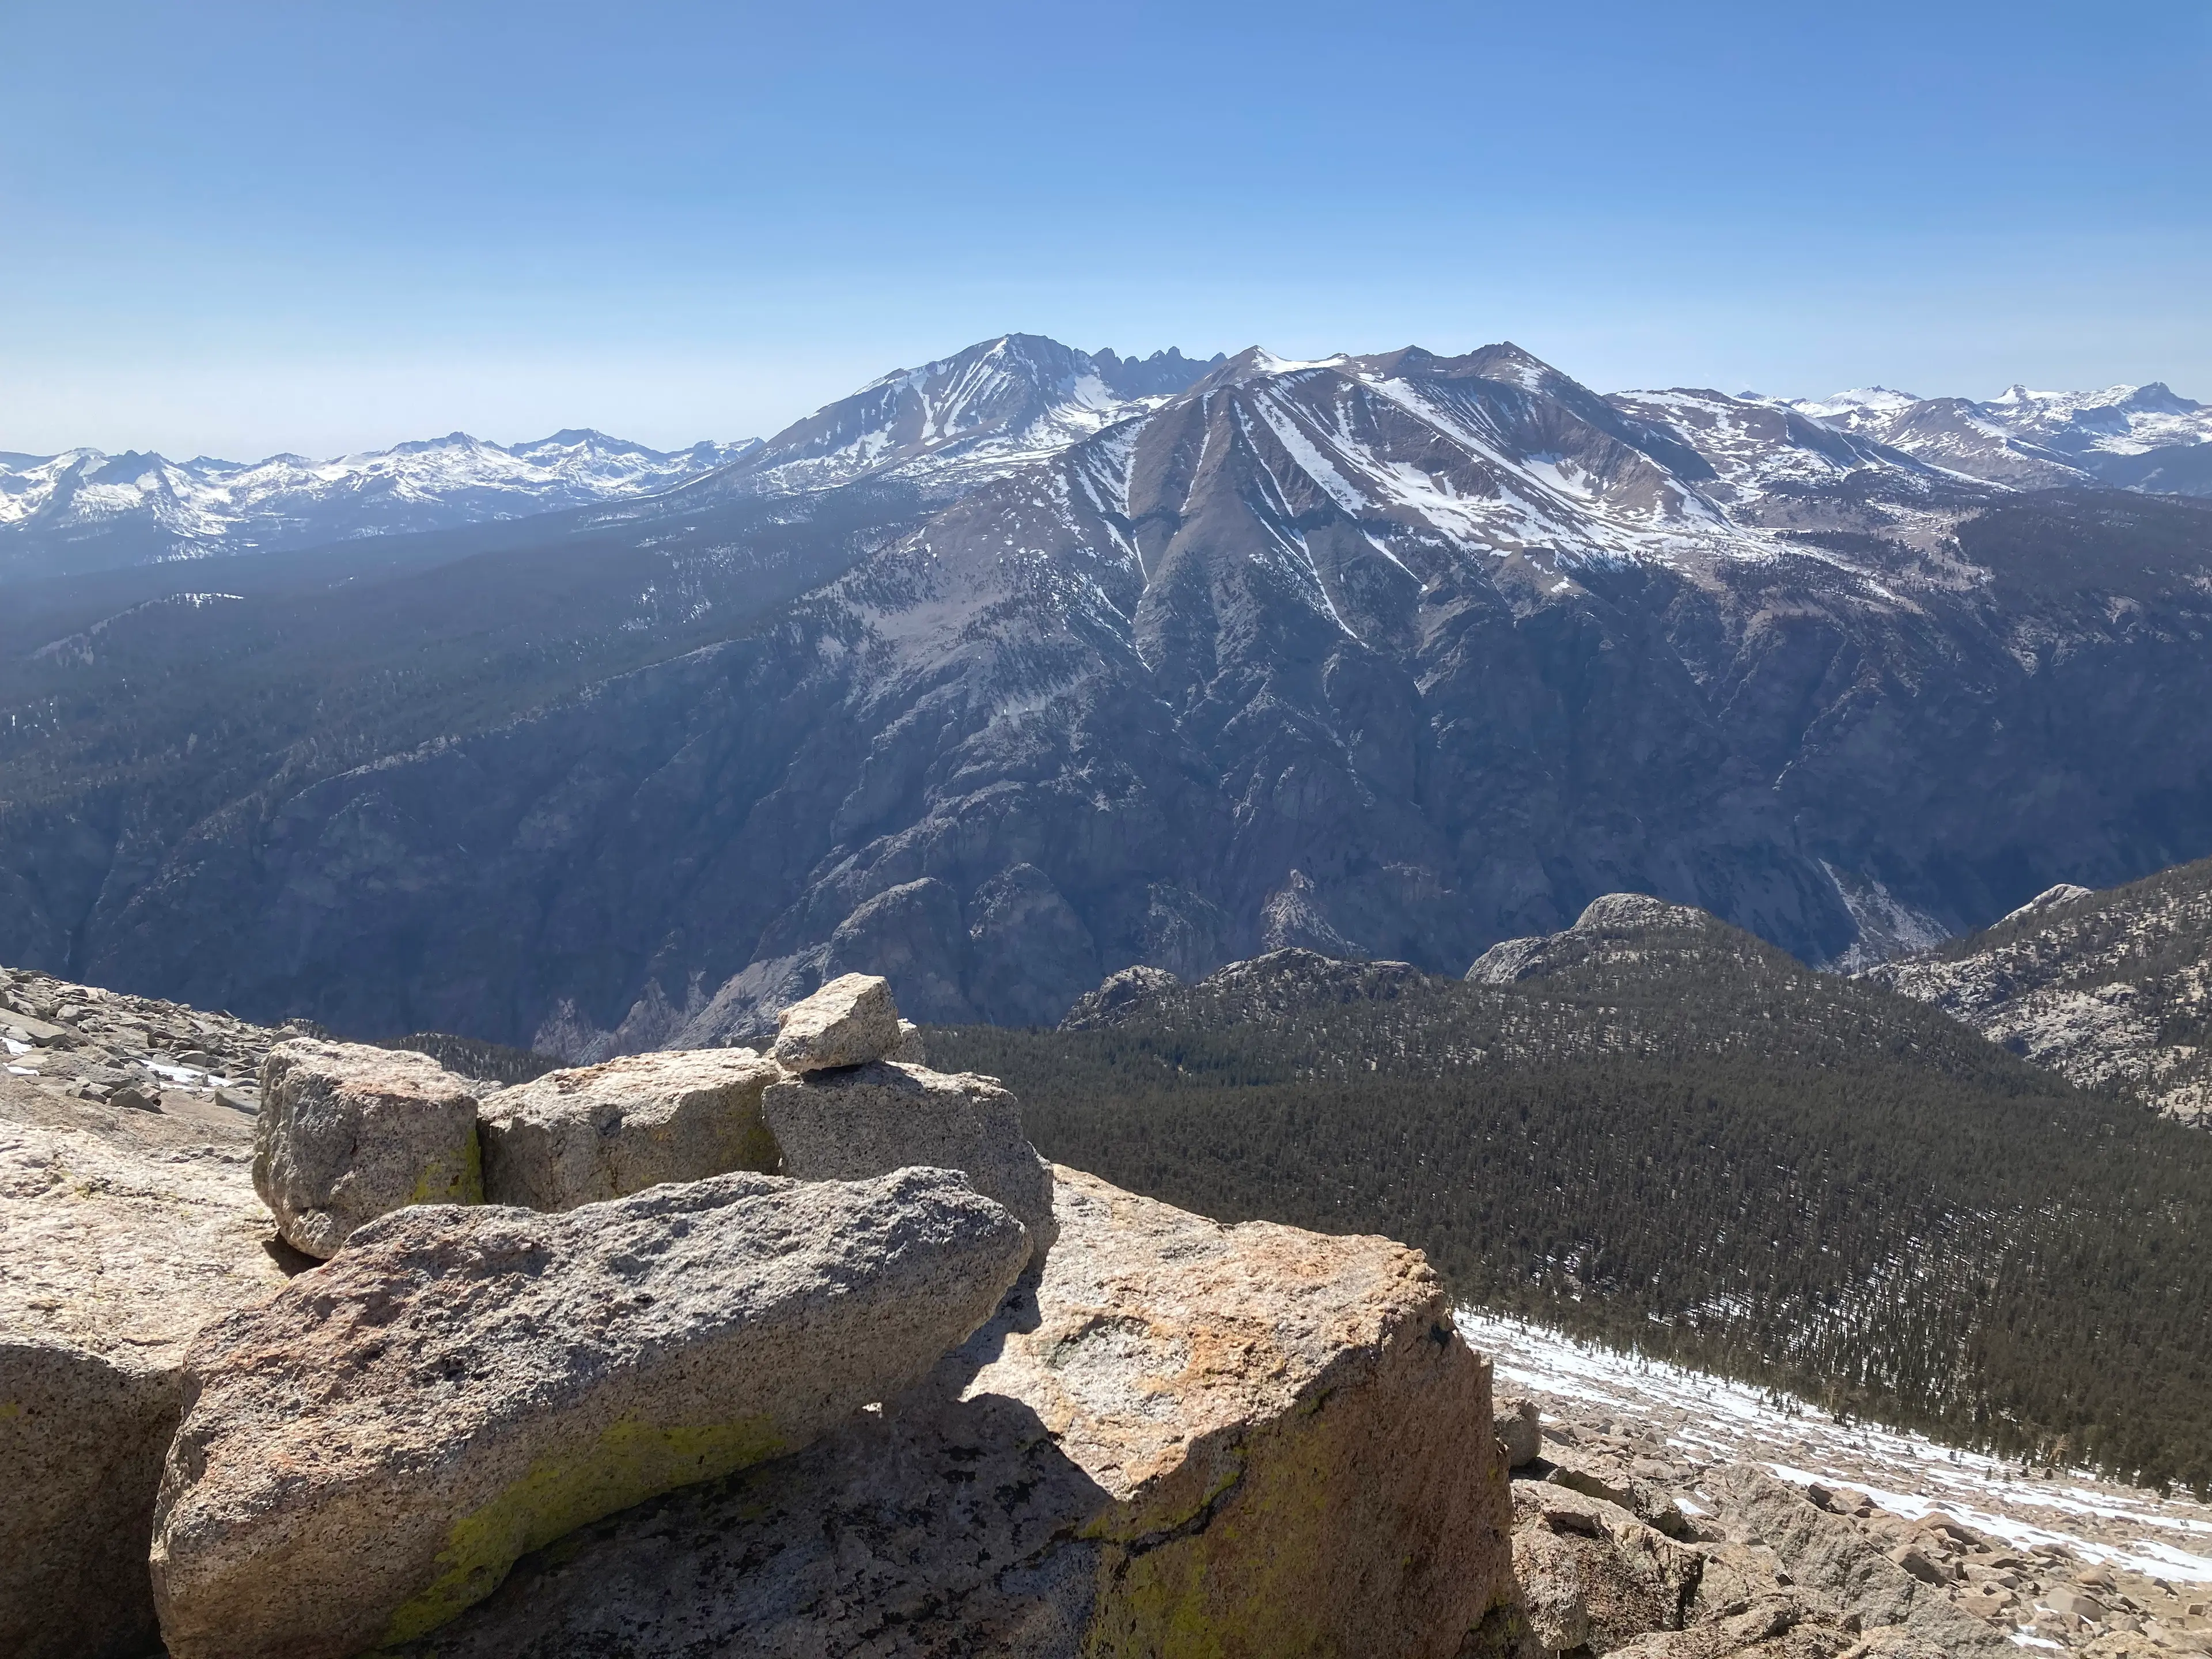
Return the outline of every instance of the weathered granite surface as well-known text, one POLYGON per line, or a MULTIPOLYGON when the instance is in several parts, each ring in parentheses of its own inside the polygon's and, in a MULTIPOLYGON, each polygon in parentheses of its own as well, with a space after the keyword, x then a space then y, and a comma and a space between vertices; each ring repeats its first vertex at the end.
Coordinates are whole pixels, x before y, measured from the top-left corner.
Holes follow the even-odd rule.
POLYGON ((10 1079, 0 1082, 0 1652, 15 1659, 138 1659, 157 1639, 145 1556, 162 1456, 182 1407, 185 1350, 205 1319, 272 1293, 304 1260, 273 1243, 273 1225, 250 1185, 250 1121, 239 1113, 206 1121, 70 1100, 10 1079))
POLYGON ((1010 1215, 947 1171, 909 1168, 873 1182, 804 1183, 738 1172, 550 1215, 499 1206, 410 1206, 360 1228, 340 1255, 266 1303, 214 1322, 190 1350, 191 1383, 153 1518, 154 1597, 171 1659, 337 1659, 422 1634, 495 1589, 515 1559, 592 1521, 671 1489, 797 1449, 861 1407, 908 1386, 993 1314, 1029 1256, 1029 1238, 1010 1215))
POLYGON ((963 1170, 976 1190, 1007 1206, 1030 1230, 1041 1251, 1050 1247, 1053 1228, 1053 1174, 1024 1133, 1018 1098, 995 1079, 969 1073, 949 1074, 902 1063, 878 1061, 854 1067, 820 1071, 770 1085, 762 1096, 762 1115, 781 1153, 781 1172, 802 1179, 858 1179, 913 1164, 963 1170))
POLYGON ((289 1244, 319 1259, 334 1255, 356 1229, 384 1214, 410 1205, 480 1202, 483 1194, 475 1086, 422 1054, 360 1044, 300 1038, 278 1044, 263 1063, 253 1165, 253 1182, 289 1244))
POLYGON ((739 1048, 634 1054, 587 1067, 556 1071, 532 1082, 493 1093, 482 1103, 478 1127, 485 1199, 489 1202, 555 1212, 629 1194, 659 1182, 689 1181, 739 1170, 775 1174, 778 1151, 760 1115, 761 1091, 785 1074, 775 1063, 739 1048))
POLYGON ((1327 1237, 1264 1223, 1223 1227, 1064 1168, 1057 1170, 1060 1236, 1038 1279, 915 1390, 838 1428, 809 1450, 611 1517, 526 1560, 490 1599, 404 1651, 412 1659, 547 1659, 576 1655, 943 1656, 1360 1656, 1452 1659, 1468 1631, 1510 1597, 1507 1486, 1492 1431, 1487 1368, 1453 1333, 1442 1286, 1418 1253, 1376 1237, 1327 1237))

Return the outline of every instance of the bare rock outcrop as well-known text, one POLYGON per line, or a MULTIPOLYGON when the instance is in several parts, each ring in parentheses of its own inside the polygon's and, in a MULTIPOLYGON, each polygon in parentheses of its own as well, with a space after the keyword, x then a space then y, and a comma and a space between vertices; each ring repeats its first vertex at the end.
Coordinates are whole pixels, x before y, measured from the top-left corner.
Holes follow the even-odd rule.
POLYGON ((647 1659, 714 1651, 825 1659, 1012 1653, 1044 1659, 1204 1652, 1233 1659, 1311 1654, 1452 1659, 1469 1632, 1511 1604, 1506 1485, 1492 1433, 1487 1365, 1456 1336, 1442 1285, 1417 1252, 1378 1238, 1324 1237, 1265 1223, 1226 1227, 1059 1169, 1059 1244, 1002 1312, 914 1390, 838 1427, 811 1449, 604 1521, 521 1564, 498 1593, 407 1653, 413 1659, 537 1659, 605 1651, 647 1659))
POLYGON ((1681 1628, 1702 1572, 1703 1559, 1694 1550, 1674 1541, 1617 1504, 1547 1481, 1516 1480, 1512 1484, 1514 1571, 1535 1634, 1547 1652, 1583 1649, 1606 1653, 1646 1632, 1681 1628))
POLYGON ((1556 933, 1508 939, 1489 947, 1472 963, 1463 977, 1471 983, 1503 987, 1558 970, 1562 966, 1620 948, 1625 936, 1632 950, 1646 949, 1645 936, 1655 932, 1677 939, 1694 939, 1723 931, 1717 918, 1700 910, 1633 892, 1615 892, 1591 900, 1571 927, 1556 933))
POLYGON ((782 1011, 771 1055, 786 1070, 799 1073, 865 1064, 885 1058, 905 1040, 901 1021, 888 981, 879 975, 847 973, 830 981, 811 994, 782 1011))
POLYGON ((1115 1014, 1158 994, 1179 988, 1182 982, 1175 974, 1163 968, 1138 964, 1109 975, 1095 989, 1077 999, 1059 1024, 1059 1029, 1072 1031, 1094 1029, 1111 1024, 1115 1014))
POLYGON ((605 1514, 800 1447, 854 1411, 907 1386, 992 1314, 1030 1255, 1027 1235, 1008 1213, 947 1171, 908 1169, 868 1183, 805 1183, 738 1172, 548 1216, 499 1206, 411 1206, 369 1223, 334 1260, 266 1303, 216 1321, 191 1349, 191 1393, 164 1470, 151 1550, 155 1595, 171 1659, 336 1659, 422 1634, 495 1589, 514 1559, 605 1514))
POLYGON ((1708 1474, 1700 1489, 1716 1502, 1717 1522, 1732 1539, 1770 1548, 1794 1583, 1827 1595, 1866 1628, 1894 1627, 1893 1646, 1916 1643, 1943 1654, 1996 1656, 2011 1650, 2009 1641, 1987 1624, 1956 1607, 1934 1585, 1925 1583, 1879 1550, 1846 1518, 1816 1506, 1805 1493, 1749 1465, 1735 1465, 1708 1474))
POLYGON ((366 1222, 409 1205, 481 1202, 483 1189, 477 1127, 477 1099, 470 1085, 422 1054, 358 1044, 301 1039, 276 1046, 264 1063, 252 1180, 287 1243, 309 1255, 327 1260, 366 1222))
POLYGON ((2070 883, 2051 887, 1982 932, 1866 969, 1862 977, 1933 1005, 1982 1032, 1993 1042, 2087 1088, 2124 1090, 2169 1115, 2202 1126, 2212 1125, 2212 1048, 2202 1037, 2212 999, 2212 860, 2168 869, 2131 884, 2096 892, 2070 883))
POLYGON ((856 1180, 915 1164, 963 1170, 977 1191, 1004 1204, 1031 1230, 1041 1250, 1051 1243, 1054 1189, 1052 1172, 1023 1133, 1018 1097, 993 1079, 969 1073, 948 1074, 887 1060, 816 1073, 770 1085, 762 1096, 762 1114, 781 1151, 782 1174, 805 1180, 856 1180))
POLYGON ((228 1126, 61 1099, 15 1081, 0 1081, 0 1651, 15 1659, 140 1659, 158 1639, 145 1554, 162 1458, 183 1404, 185 1351, 204 1321, 281 1288, 285 1273, 269 1249, 270 1219, 251 1189, 249 1122, 238 1114, 228 1126))
POLYGON ((761 1092, 784 1075, 778 1065, 741 1048, 643 1054, 558 1072, 487 1097, 478 1122, 484 1194, 489 1202, 552 1212, 626 1195, 660 1182, 690 1181, 739 1170, 775 1174, 778 1150, 760 1115, 761 1092))

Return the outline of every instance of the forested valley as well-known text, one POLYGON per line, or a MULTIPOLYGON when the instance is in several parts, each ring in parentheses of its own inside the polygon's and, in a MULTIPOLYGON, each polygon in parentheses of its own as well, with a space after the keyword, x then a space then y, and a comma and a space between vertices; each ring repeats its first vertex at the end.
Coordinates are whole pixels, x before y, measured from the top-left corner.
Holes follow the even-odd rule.
POLYGON ((933 1063, 1000 1075, 1020 1093, 1028 1130, 1046 1155, 1205 1214, 1403 1237, 1426 1249, 1460 1299, 2005 1455, 2212 1491, 2212 1267, 2201 1246, 2212 1218, 2212 1140, 2118 1096, 2084 1091, 2014 1058, 1926 1006, 1820 972, 1699 913, 1651 904, 1644 921, 1558 935, 1523 979, 1492 987, 1286 951, 1133 999, 1089 1030, 932 1029, 933 1063))

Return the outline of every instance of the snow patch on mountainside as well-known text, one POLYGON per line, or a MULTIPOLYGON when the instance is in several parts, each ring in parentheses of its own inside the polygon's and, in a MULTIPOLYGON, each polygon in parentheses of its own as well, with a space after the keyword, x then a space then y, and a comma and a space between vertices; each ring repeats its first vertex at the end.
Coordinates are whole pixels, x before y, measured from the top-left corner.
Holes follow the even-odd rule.
POLYGON ((1455 1321, 1468 1344, 1492 1358, 1499 1394, 1529 1394, 1558 1411, 1582 1418, 1599 1413, 1621 1428, 1632 1427, 1705 1462, 1755 1462, 1787 1481, 1861 1490, 1887 1510, 1913 1518, 1937 1513, 2018 1547, 2056 1546, 2087 1561, 2179 1582, 2212 1583, 2212 1507, 2100 1480, 2081 1471, 2032 1472, 1988 1456, 1861 1421, 1838 1421, 1809 1403, 1693 1370, 1581 1343, 1552 1330, 1463 1309, 1455 1321))

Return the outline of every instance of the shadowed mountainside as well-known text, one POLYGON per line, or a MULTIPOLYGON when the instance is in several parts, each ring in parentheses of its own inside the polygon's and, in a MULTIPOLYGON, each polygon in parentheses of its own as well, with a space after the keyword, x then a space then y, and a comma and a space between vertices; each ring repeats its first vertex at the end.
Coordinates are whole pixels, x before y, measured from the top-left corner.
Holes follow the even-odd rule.
POLYGON ((1050 1023, 1106 972, 1141 961, 1191 977, 1262 949, 1295 945, 1455 972, 1493 941, 1562 926, 1596 894, 1632 888, 1703 906, 1812 961, 1855 966, 1995 918, 2055 881, 2119 882, 2212 847, 2212 730, 2191 715, 2212 696, 2212 507, 2102 490, 2019 494, 1767 404, 1699 393, 1604 399, 1513 346, 1288 363, 1256 350, 1212 366, 1091 357, 1017 337, 880 383, 762 453, 882 462, 821 491, 787 470, 774 494, 731 478, 482 541, 385 550, 373 577, 313 580, 318 554, 281 593, 43 596, 0 642, 0 943, 21 961, 270 1018, 299 1013, 363 1036, 433 1028, 580 1057, 745 1036, 828 974, 882 970, 911 1012, 939 1022, 1050 1023))

